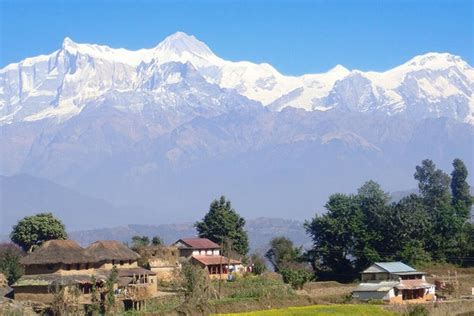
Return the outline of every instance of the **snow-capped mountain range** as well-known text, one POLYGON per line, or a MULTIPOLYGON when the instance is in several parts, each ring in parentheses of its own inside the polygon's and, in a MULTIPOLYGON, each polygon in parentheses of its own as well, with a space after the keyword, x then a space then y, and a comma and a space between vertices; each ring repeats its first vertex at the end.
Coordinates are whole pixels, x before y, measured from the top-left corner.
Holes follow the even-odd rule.
POLYGON ((70 227, 85 229, 93 216, 96 222, 117 225, 129 223, 131 213, 135 223, 158 223, 197 220, 212 199, 223 193, 231 198, 241 214, 250 218, 261 216, 306 219, 321 210, 329 195, 336 192, 353 192, 368 179, 376 180, 388 191, 417 187, 413 177, 414 167, 428 157, 449 173, 453 158, 463 159, 472 175, 474 168, 474 69, 459 57, 444 53, 430 53, 415 57, 402 65, 384 72, 364 72, 337 65, 326 73, 297 76, 285 76, 270 65, 228 61, 216 56, 203 42, 183 33, 175 33, 153 48, 134 51, 77 43, 66 37, 61 48, 51 54, 29 58, 0 69, 0 175, 8 176, 0 187, 0 230, 8 228, 21 216, 45 210, 56 212, 70 227), (85 215, 81 221, 77 216, 83 207, 85 215))
POLYGON ((63 122, 79 114, 87 107, 109 106, 125 112, 135 112, 165 110, 179 113, 200 112, 202 106, 216 114, 222 113, 234 107, 257 102, 273 111, 279 111, 288 107, 301 108, 307 111, 324 111, 335 109, 351 112, 375 112, 389 115, 402 114, 414 119, 433 117, 448 117, 463 122, 474 124, 474 69, 459 57, 445 53, 433 53, 417 56, 402 65, 384 72, 349 70, 339 64, 325 73, 288 76, 282 74, 269 64, 257 64, 245 61, 235 62, 225 60, 215 55, 206 44, 187 34, 179 32, 170 36, 153 48, 134 51, 89 44, 79 44, 66 37, 61 48, 51 54, 28 58, 18 63, 10 64, 0 70, 0 125, 28 121, 36 121, 50 118, 57 122, 63 122))

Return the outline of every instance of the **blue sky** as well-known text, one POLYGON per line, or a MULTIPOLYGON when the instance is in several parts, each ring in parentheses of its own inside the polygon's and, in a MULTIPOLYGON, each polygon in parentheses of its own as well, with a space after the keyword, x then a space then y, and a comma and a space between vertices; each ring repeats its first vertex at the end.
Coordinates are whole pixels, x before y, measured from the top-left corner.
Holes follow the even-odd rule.
POLYGON ((325 71, 339 63, 351 69, 372 70, 384 70, 400 64, 416 55, 432 51, 453 53, 460 56, 473 65, 474 14, 473 1, 242 1, 84 1, 42 1, 0 0, 1 28, 0 67, 27 57, 51 52, 59 48, 64 37, 69 36, 75 41, 135 49, 153 47, 166 36, 177 31, 182 31, 195 36, 206 43, 217 55, 230 60, 249 60, 255 62, 268 62, 285 74, 299 74, 325 71))

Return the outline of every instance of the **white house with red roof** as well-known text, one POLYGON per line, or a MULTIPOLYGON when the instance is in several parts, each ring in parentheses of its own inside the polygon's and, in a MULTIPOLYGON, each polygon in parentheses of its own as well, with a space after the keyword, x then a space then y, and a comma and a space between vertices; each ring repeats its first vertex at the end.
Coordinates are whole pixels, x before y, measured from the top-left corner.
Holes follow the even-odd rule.
POLYGON ((200 266, 208 272, 211 278, 227 277, 232 272, 240 273, 245 270, 240 260, 232 259, 221 255, 221 246, 206 238, 183 238, 175 242, 173 246, 178 248, 181 258, 186 258, 192 263, 200 266))

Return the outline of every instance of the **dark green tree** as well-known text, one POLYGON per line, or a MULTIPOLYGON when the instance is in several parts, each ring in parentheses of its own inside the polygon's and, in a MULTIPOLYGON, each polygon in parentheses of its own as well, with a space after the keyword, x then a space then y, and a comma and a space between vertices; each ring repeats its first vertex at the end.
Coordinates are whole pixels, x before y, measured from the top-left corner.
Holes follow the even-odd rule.
POLYGON ((154 236, 152 239, 151 244, 154 246, 158 246, 163 244, 163 243, 162 239, 158 236, 154 236))
POLYGON ((146 247, 150 244, 150 240, 148 236, 142 236, 136 235, 132 237, 132 249, 137 250, 141 248, 146 247))
POLYGON ((390 213, 389 200, 389 194, 383 191, 380 185, 371 180, 358 189, 358 193, 356 197, 362 217, 362 224, 357 231, 353 231, 355 240, 354 254, 356 258, 355 263, 355 267, 358 271, 365 268, 374 262, 388 259, 386 250, 387 242, 387 219, 390 213))
POLYGON ((56 239, 67 239, 67 234, 65 230, 65 227, 62 222, 54 217, 52 213, 42 213, 35 215, 26 217, 19 221, 13 228, 13 230, 10 235, 11 240, 25 251, 29 252, 46 241, 56 239))
POLYGON ((21 277, 23 273, 23 269, 20 260, 24 253, 21 248, 14 244, 10 243, 6 243, 4 244, 0 244, 0 272, 4 274, 7 280, 9 285, 10 285, 17 281, 21 277))
POLYGON ((359 243, 358 238, 364 234, 364 229, 363 216, 356 196, 341 194, 332 194, 325 206, 328 212, 323 215, 317 215, 310 221, 306 221, 304 225, 307 233, 313 239, 313 248, 307 255, 311 261, 313 268, 321 279, 351 280, 357 273, 354 268, 352 260, 354 260, 355 250, 359 243))
POLYGON ((451 174, 451 181, 452 203, 458 215, 461 219, 468 220, 470 216, 471 207, 473 202, 473 198, 470 193, 470 187, 467 181, 468 171, 463 161, 459 159, 455 159, 453 162, 453 167, 454 169, 451 174))
POLYGON ((463 222, 457 215, 452 203, 452 199, 450 189, 450 176, 439 169, 437 169, 435 164, 431 160, 427 159, 422 161, 421 165, 416 167, 415 179, 419 181, 419 189, 423 198, 424 203, 431 217, 431 221, 433 224, 431 235, 426 244, 428 250, 433 258, 438 261, 448 260, 451 257, 456 256, 459 249, 458 240, 462 231, 463 222))
POLYGON ((424 199, 427 206, 431 208, 435 208, 450 202, 451 198, 449 187, 450 185, 450 176, 436 167, 432 160, 426 159, 422 161, 421 166, 416 166, 416 170, 414 177, 419 183, 418 185, 420 192, 424 199))
POLYGON ((265 256, 273 266, 275 272, 279 272, 282 267, 287 264, 293 262, 298 262, 302 254, 302 248, 295 247, 292 241, 285 237, 281 236, 273 238, 270 242, 270 247, 266 253, 265 256))
MULTIPOLYGON (((240 216, 232 207, 230 201, 223 196, 219 200, 215 200, 211 203, 209 211, 204 217, 202 221, 194 223, 200 237, 207 238, 216 243, 222 245, 225 243, 229 243, 234 251, 244 257, 248 251, 248 237, 246 232, 244 229, 245 223, 245 219, 240 216)), ((223 248, 227 249, 226 244, 223 248)))
MULTIPOLYGON (((414 244, 421 254, 427 251, 425 243, 431 236, 433 224, 427 209, 421 197, 415 194, 411 194, 397 202, 392 204, 390 208, 391 210, 386 220, 386 239, 385 252, 394 256, 390 258, 384 258, 391 260, 400 260, 410 262, 414 264, 414 260, 408 260, 406 255, 409 249, 415 249, 414 244), (416 241, 416 244, 410 243, 410 241, 416 241)), ((422 255, 423 258, 429 257, 422 255)), ((419 262, 421 260, 415 259, 419 262)))

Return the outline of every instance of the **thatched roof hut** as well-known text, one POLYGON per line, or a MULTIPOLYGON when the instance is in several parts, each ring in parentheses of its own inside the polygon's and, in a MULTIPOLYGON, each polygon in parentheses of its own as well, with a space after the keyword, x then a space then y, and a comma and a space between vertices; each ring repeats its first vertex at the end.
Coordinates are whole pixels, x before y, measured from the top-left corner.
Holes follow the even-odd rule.
POLYGON ((121 261, 136 260, 140 258, 140 255, 133 251, 123 244, 117 241, 111 240, 100 240, 102 241, 97 241, 91 244, 85 249, 85 253, 89 256, 94 258, 96 262, 103 261, 112 261, 110 260, 121 261))
POLYGON ((56 264, 60 263, 67 264, 77 264, 94 262, 94 258, 87 255, 82 247, 73 240, 51 240, 44 243, 34 251, 21 259, 21 263, 25 265, 33 265, 56 264))

